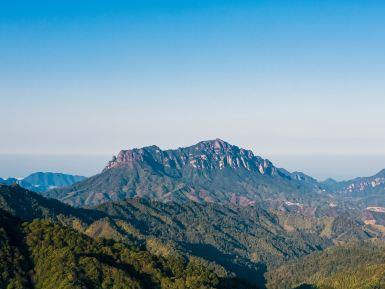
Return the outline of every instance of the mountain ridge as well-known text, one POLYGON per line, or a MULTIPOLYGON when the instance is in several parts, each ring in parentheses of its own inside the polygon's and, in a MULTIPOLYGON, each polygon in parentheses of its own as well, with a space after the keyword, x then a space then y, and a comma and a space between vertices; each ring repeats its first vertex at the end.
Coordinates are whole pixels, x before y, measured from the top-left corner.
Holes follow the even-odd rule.
POLYGON ((10 185, 16 183, 26 189, 41 193, 53 188, 60 187, 68 186, 80 181, 86 179, 86 177, 78 175, 74 175, 61 173, 45 172, 35 172, 23 178, 16 178, 10 177, 6 179, 0 178, 0 183, 10 185))
POLYGON ((245 289, 250 287, 235 279, 225 271, 214 264, 210 264, 201 259, 192 257, 188 258, 183 257, 177 252, 161 255, 148 249, 130 246, 124 243, 108 240, 91 238, 67 226, 47 220, 35 220, 26 222, 0 209, 0 254, 1 258, 0 267, 0 287, 18 289, 37 289, 66 288, 70 289, 91 288, 142 289, 189 288, 189 289, 240 288, 245 289))
POLYGON ((271 264, 306 254, 332 245, 332 240, 318 236, 315 232, 288 232, 280 225, 277 217, 258 206, 243 208, 234 205, 224 206, 213 203, 202 204, 190 201, 181 204, 175 203, 164 203, 153 200, 136 198, 118 202, 109 202, 94 208, 74 208, 55 200, 45 198, 36 193, 28 191, 15 184, 12 186, 0 185, 0 208, 24 220, 31 221, 36 218, 50 220, 73 228, 93 238, 110 238, 130 244, 143 244, 152 247, 154 242, 171 245, 187 256, 197 256, 211 262, 214 262, 247 282, 263 284, 263 274, 265 270, 265 262, 271 264))
POLYGON ((250 150, 243 149, 219 139, 204 141, 188 147, 162 151, 158 146, 149 146, 137 149, 123 150, 108 163, 101 173, 66 188, 50 190, 43 195, 55 198, 76 206, 87 205, 97 205, 110 200, 120 200, 137 196, 153 198, 164 201, 191 200, 199 202, 228 202, 235 201, 242 205, 252 204, 256 202, 287 198, 291 201, 310 201, 308 196, 316 194, 322 199, 322 189, 314 179, 302 173, 291 173, 276 167, 268 160, 256 155, 250 150))
POLYGON ((222 169, 228 166, 235 168, 238 167, 243 167, 249 170, 259 171, 259 173, 264 174, 266 170, 271 170, 272 174, 277 173, 277 170, 270 161, 254 155, 252 151, 244 149, 217 138, 213 140, 203 141, 188 147, 174 149, 162 150, 156 145, 149 146, 138 149, 123 150, 115 157, 110 161, 105 170, 123 165, 127 165, 134 161, 145 161, 149 153, 154 160, 162 162, 165 166, 174 167, 180 169, 184 166, 189 164, 197 169, 202 169, 206 168, 213 169, 222 169))
POLYGON ((354 240, 360 241, 375 238, 379 235, 373 228, 350 214, 339 214, 333 218, 333 212, 320 216, 303 210, 300 205, 288 203, 287 210, 270 211, 263 208, 259 204, 243 207, 231 203, 227 205, 194 202, 190 200, 182 203, 176 202, 161 202, 146 198, 135 198, 117 202, 108 202, 93 208, 74 208, 55 200, 45 198, 36 193, 28 191, 15 184, 12 186, 0 185, 0 208, 24 219, 31 220, 36 218, 51 220, 74 229, 93 238, 111 238, 129 244, 145 244, 151 248, 162 251, 166 250, 164 246, 170 246, 187 256, 196 256, 218 265, 248 283, 258 284, 262 289, 265 282, 264 273, 283 262, 296 259, 337 244, 342 244, 354 240))

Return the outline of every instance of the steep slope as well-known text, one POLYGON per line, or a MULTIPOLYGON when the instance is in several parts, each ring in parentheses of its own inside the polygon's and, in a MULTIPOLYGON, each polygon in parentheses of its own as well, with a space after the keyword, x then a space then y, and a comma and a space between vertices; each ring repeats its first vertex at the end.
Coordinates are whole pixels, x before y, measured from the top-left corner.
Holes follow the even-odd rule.
POLYGON ((118 202, 108 202, 94 208, 84 209, 71 207, 53 199, 48 199, 14 185, 10 187, 2 185, 0 189, 0 207, 24 219, 45 218, 73 228, 93 238, 111 238, 129 244, 146 247, 151 251, 161 252, 178 251, 184 256, 198 256, 213 264, 213 262, 232 274, 250 283, 258 283, 262 289, 265 281, 263 274, 284 262, 296 259, 336 244, 342 244, 353 240, 362 241, 377 236, 377 232, 368 225, 355 218, 355 215, 336 210, 309 215, 307 211, 303 211, 298 206, 296 211, 290 206, 285 210, 269 212, 257 205, 242 207, 230 204, 202 203, 187 201, 182 204, 177 202, 160 202, 153 200, 136 198, 118 202))
POLYGON ((372 176, 368 177, 361 177, 346 181, 339 182, 331 180, 324 181, 322 185, 335 195, 338 198, 346 202, 350 202, 355 206, 364 209, 368 207, 372 207, 376 206, 385 207, 385 170, 383 170, 378 173, 372 176))
POLYGON ((0 209, 0 284, 0 288, 32 288, 32 280, 30 279, 29 272, 31 269, 31 265, 26 250, 27 250, 23 242, 23 237, 21 231, 21 221, 0 209))
POLYGON ((359 212, 353 213, 349 211, 340 210, 336 211, 331 210, 318 213, 315 215, 310 215, 299 210, 294 211, 273 211, 279 221, 279 223, 287 232, 302 231, 322 237, 332 241, 335 244, 339 244, 354 241, 360 241, 372 238, 382 237, 384 236, 382 228, 373 225, 362 220, 362 217, 359 212))
POLYGON ((26 220, 44 217, 72 227, 94 238, 113 238, 129 244, 144 245, 148 248, 161 247, 165 244, 180 251, 184 256, 199 256, 211 262, 215 262, 240 277, 250 282, 264 282, 263 274, 268 266, 322 249, 332 244, 332 240, 319 236, 315 233, 302 230, 288 232, 283 229, 274 215, 256 206, 242 208, 235 206, 227 206, 211 203, 199 203, 188 201, 182 205, 177 203, 164 203, 142 199, 136 199, 115 203, 106 203, 95 209, 76 209, 52 199, 47 199, 14 185, 12 187, 0 186, 0 207, 26 220))
POLYGON ((332 190, 340 194, 361 195, 373 192, 381 191, 385 191, 385 170, 383 170, 378 173, 372 176, 368 177, 360 177, 350 180, 338 182, 334 181, 330 179, 325 181, 324 184, 328 186, 332 190))
POLYGON ((384 196, 385 192, 385 170, 383 170, 373 176, 367 177, 361 177, 346 181, 338 182, 329 180, 324 182, 324 185, 328 187, 332 191, 337 194, 344 197, 367 198, 370 203, 370 198, 378 201, 384 196))
POLYGON ((43 197, 37 193, 29 191, 16 184, 9 186, 0 184, 0 208, 23 220, 32 220, 36 218, 56 219, 59 218, 65 219, 72 218, 78 218, 87 223, 91 222, 96 218, 102 217, 101 215, 94 211, 82 209, 76 209, 68 205, 53 199, 48 199, 43 197))
POLYGON ((196 255, 220 264, 240 277, 253 278, 261 278, 266 263, 271 264, 312 252, 331 244, 328 240, 303 233, 293 233, 287 234, 280 226, 274 216, 259 208, 252 207, 242 210, 236 207, 227 207, 214 204, 201 204, 188 201, 181 205, 174 203, 167 204, 141 199, 128 200, 120 203, 107 203, 96 209, 76 209, 52 199, 48 199, 14 185, 10 186, 0 186, 0 207, 24 219, 30 220, 36 218, 49 218, 71 226, 93 237, 114 238, 125 242, 139 244, 146 244, 151 247, 154 239, 158 243, 168 244, 178 249, 186 255, 196 255))
POLYGON ((332 245, 332 241, 302 230, 287 232, 280 226, 277 217, 258 207, 248 207, 242 208, 235 206, 224 206, 211 203, 201 204, 194 202, 187 202, 182 204, 174 203, 164 203, 142 199, 135 199, 114 203, 106 203, 97 208, 108 215, 120 229, 128 235, 140 238, 144 236, 153 236, 165 243, 171 244, 182 251, 203 257, 221 265, 238 276, 251 282, 263 282, 263 274, 266 270, 266 266, 270 267, 286 260, 292 259, 326 247, 332 245))
POLYGON ((370 240, 363 242, 355 243, 339 246, 331 247, 323 251, 306 256, 295 261, 286 263, 278 268, 267 273, 267 284, 269 289, 290 289, 305 284, 310 285, 297 288, 359 289, 368 288, 385 288, 385 242, 378 240, 370 240))
POLYGON ((283 201, 287 200, 311 203, 315 200, 324 200, 329 198, 316 183, 303 179, 299 173, 291 174, 281 169, 276 168, 271 162, 255 155, 250 151, 229 144, 219 139, 211 141, 204 141, 190 147, 163 151, 155 146, 123 151, 113 158, 101 173, 84 181, 65 188, 48 191, 45 195, 49 197, 56 198, 70 204, 78 206, 87 205, 95 205, 112 200, 120 200, 137 196, 152 198, 163 201, 193 200, 199 202, 234 203, 242 205, 248 205, 257 202, 283 201))
POLYGON ((185 259, 176 253, 168 256, 158 256, 146 251, 130 247, 123 244, 111 241, 97 241, 66 227, 46 221, 36 221, 22 224, 18 220, 0 210, 0 266, 2 274, 0 274, 0 284, 1 288, 25 289, 30 288, 42 289, 61 288, 75 289, 86 288, 120 288, 124 289, 157 288, 227 288, 228 284, 237 288, 237 283, 227 283, 225 271, 216 273, 207 269, 205 263, 195 258, 185 259))

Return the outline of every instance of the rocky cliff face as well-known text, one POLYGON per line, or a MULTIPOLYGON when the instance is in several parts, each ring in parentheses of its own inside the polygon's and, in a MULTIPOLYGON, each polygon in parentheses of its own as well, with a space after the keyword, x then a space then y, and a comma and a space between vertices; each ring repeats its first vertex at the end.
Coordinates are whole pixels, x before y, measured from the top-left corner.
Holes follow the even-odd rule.
POLYGON ((129 166, 136 162, 140 162, 155 163, 166 168, 181 170, 187 168, 199 170, 221 170, 227 168, 237 169, 240 168, 260 174, 277 175, 278 171, 270 161, 254 155, 252 151, 243 149, 228 143, 220 139, 209 141, 204 141, 190 147, 173 150, 162 150, 156 146, 151 146, 139 149, 123 150, 111 160, 104 170, 125 166, 129 166))
POLYGON ((339 182, 331 182, 327 183, 330 189, 334 191, 339 194, 354 196, 355 195, 359 195, 364 196, 373 193, 377 193, 381 192, 385 193, 385 169, 373 176, 367 177, 361 177, 351 180, 339 182))
POLYGON ((268 202, 277 200, 298 202, 306 199, 310 199, 310 195, 322 193, 315 180, 303 174, 297 173, 293 174, 281 169, 276 168, 269 160, 254 155, 252 151, 240 148, 219 139, 201 142, 192 146, 173 150, 162 150, 156 146, 151 146, 137 149, 123 150, 107 164, 102 173, 67 188, 49 191, 46 196, 59 199, 74 205, 96 205, 111 200, 118 200, 137 197, 143 197, 165 201, 175 201, 192 200, 198 202, 233 203, 240 205, 249 205, 258 202, 268 202))

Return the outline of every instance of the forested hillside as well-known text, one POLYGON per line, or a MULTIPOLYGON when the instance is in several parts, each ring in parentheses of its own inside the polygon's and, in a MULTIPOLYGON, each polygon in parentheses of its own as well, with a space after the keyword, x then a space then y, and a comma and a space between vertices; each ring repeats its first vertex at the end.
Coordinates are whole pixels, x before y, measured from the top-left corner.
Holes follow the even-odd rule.
POLYGON ((214 204, 201 204, 189 201, 183 204, 173 203, 164 203, 142 199, 136 199, 115 203, 107 203, 93 209, 76 209, 55 200, 45 198, 16 186, 0 186, 0 204, 2 208, 23 219, 46 218, 59 222, 95 238, 99 237, 110 238, 130 244, 143 245, 149 248, 163 244, 177 249, 185 256, 199 256, 222 266, 239 277, 251 283, 264 284, 263 275, 267 268, 283 261, 292 259, 332 245, 331 240, 303 230, 288 232, 279 224, 279 220, 276 216, 257 206, 242 208, 235 206, 225 206, 214 204))
POLYGON ((231 280, 227 272, 219 267, 214 267, 210 269, 210 265, 198 258, 186 258, 176 252, 172 254, 157 254, 110 240, 100 239, 93 239, 70 228, 44 220, 40 220, 24 223, 0 210, 0 267, 1 271, 0 280, 0 288, 15 289, 37 288, 41 289, 64 288, 68 289, 93 288, 138 288, 165 288, 169 289, 174 288, 245 288, 236 280, 231 280))
MULTIPOLYGON (((294 261, 289 262, 271 271, 266 274, 268 288, 273 289, 290 289, 305 284, 313 286, 316 288, 339 289, 380 289, 385 288, 385 243, 381 240, 374 239, 363 242, 357 242, 341 245, 331 247, 321 252, 311 254, 294 261)), ((303 285, 301 288, 309 288, 303 285)))
POLYGON ((28 256, 27 247, 25 246, 24 235, 22 232, 22 222, 1 209, 0 210, 0 288, 15 289, 32 288, 32 281, 29 274, 31 270, 32 266, 28 256))
POLYGON ((17 186, 0 186, 0 207, 24 220, 31 220, 35 218, 50 220, 69 227, 95 239, 102 238, 113 239, 129 246, 139 247, 157 253, 168 254, 176 252, 185 258, 199 257, 216 270, 225 270, 232 276, 236 276, 251 284, 258 284, 263 287, 265 283, 264 274, 285 262, 290 261, 337 244, 344 244, 353 240, 362 241, 379 236, 379 232, 357 219, 351 214, 333 211, 322 211, 310 216, 289 206, 284 210, 268 211, 257 205, 242 207, 235 205, 223 205, 212 203, 200 203, 189 201, 182 203, 173 202, 163 203, 158 201, 138 198, 117 202, 109 202, 94 208, 74 208, 58 201, 46 198, 17 186))

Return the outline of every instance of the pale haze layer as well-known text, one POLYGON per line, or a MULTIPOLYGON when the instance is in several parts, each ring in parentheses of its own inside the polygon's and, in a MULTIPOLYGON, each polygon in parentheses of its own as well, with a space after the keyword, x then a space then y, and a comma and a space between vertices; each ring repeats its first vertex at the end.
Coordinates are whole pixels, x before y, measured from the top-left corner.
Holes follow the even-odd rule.
POLYGON ((61 171, 89 175, 100 171, 110 157, 121 149, 157 144, 162 148, 175 148, 218 137, 238 146, 245 147, 287 169, 304 171, 322 179, 326 177, 344 178, 372 174, 385 167, 385 17, 385 5, 378 1, 316 1, 191 1, 67 1, 59 5, 50 1, 22 1, 0 5, 0 122, 0 176, 23 176, 33 171, 61 171))

